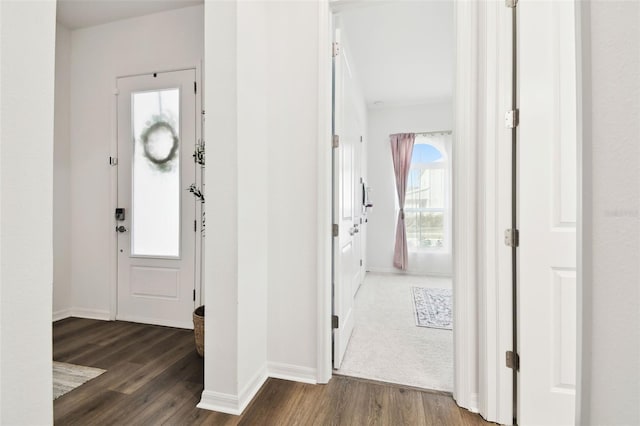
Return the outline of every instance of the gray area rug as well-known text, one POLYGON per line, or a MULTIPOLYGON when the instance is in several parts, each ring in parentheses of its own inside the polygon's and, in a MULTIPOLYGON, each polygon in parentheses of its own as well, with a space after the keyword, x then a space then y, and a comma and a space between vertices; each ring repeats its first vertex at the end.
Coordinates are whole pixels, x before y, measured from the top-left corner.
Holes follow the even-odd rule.
POLYGON ((452 318, 452 289, 434 288, 412 287, 412 291, 414 303, 416 326, 451 330, 453 325, 452 318))
POLYGON ((83 384, 97 377, 105 372, 106 370, 53 361, 53 398, 54 400, 83 384))

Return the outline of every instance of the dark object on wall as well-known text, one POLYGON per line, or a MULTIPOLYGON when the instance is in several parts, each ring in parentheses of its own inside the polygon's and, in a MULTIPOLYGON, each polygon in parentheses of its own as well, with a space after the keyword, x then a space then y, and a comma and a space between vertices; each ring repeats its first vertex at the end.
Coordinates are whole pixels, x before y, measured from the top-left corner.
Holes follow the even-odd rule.
POLYGON ((204 305, 197 308, 193 313, 194 332, 195 340, 196 350, 199 356, 204 357, 204 321, 205 309, 204 305))

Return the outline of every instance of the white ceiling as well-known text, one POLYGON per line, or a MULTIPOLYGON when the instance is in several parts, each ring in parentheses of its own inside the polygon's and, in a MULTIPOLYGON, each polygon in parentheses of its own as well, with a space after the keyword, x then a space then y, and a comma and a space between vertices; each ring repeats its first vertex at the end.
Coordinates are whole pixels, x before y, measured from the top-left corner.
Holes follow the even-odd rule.
POLYGON ((452 98, 454 78, 454 45, 453 0, 439 0, 406 1, 395 1, 373 2, 361 6, 348 8, 340 13, 341 25, 351 48, 348 57, 361 84, 367 102, 371 107, 381 106, 417 104, 452 98), (374 105, 375 101, 383 103, 374 105))
POLYGON ((64 26, 70 29, 75 29, 93 26, 124 19, 146 15, 168 10, 181 8, 195 5, 202 4, 204 0, 58 0, 57 5, 57 20, 64 26))

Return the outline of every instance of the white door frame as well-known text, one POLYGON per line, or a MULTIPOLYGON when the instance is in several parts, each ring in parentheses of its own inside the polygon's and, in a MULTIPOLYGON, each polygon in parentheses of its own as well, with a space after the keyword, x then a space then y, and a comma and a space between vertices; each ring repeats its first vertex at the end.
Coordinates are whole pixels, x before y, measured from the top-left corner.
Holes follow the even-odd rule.
MULTIPOLYGON (((510 200, 510 178, 505 178, 510 172, 510 132, 503 126, 503 116, 510 106, 510 36, 510 12, 502 1, 480 2, 456 1, 455 6, 456 55, 455 120, 453 151, 454 305, 454 397, 460 406, 482 414, 486 419, 506 424, 512 422, 512 374, 504 365, 504 353, 511 348, 511 252, 502 242, 502 230, 509 227, 510 200)), ((327 383, 332 377, 331 350, 331 164, 331 14, 337 10, 359 4, 351 0, 318 1, 319 13, 318 40, 319 50, 318 124, 318 201, 317 232, 318 246, 317 269, 318 296, 317 317, 317 383, 327 383)))
MULTIPOLYGON (((117 158, 118 148, 118 124, 117 120, 118 100, 117 80, 120 78, 151 74, 155 72, 169 72, 187 70, 195 70, 195 77, 197 84, 196 109, 196 133, 196 141, 202 141, 202 132, 203 126, 201 113, 203 109, 202 98, 203 89, 202 78, 202 61, 198 65, 166 67, 155 70, 118 75, 113 79, 114 90, 111 102, 111 129, 109 153, 109 158, 104 160, 106 162, 112 158, 117 158)), ((117 279, 118 275, 117 234, 115 231, 109 241, 109 309, 108 320, 115 321, 117 310, 117 279)), ((196 304, 201 306, 203 298, 202 284, 204 272, 202 258, 204 243, 201 230, 202 222, 201 220, 196 238, 195 261, 195 278, 196 304)), ((118 172, 117 167, 110 166, 109 217, 115 227, 114 213, 118 205, 118 172)), ((201 189, 203 182, 203 174, 196 170, 196 185, 201 189)), ((201 204, 196 204, 196 217, 202 217, 202 208, 201 204)))

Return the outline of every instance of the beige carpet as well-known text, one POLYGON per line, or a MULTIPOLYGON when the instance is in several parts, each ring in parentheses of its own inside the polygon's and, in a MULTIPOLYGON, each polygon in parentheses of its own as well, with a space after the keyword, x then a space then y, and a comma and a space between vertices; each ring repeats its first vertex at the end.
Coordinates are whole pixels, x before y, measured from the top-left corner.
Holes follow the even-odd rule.
POLYGON ((453 391, 453 335, 452 330, 416 327, 411 287, 451 288, 451 279, 368 273, 356 296, 355 307, 355 327, 340 369, 336 373, 350 376, 377 380, 435 390, 453 391))
POLYGON ((71 364, 53 361, 53 398, 54 400, 67 393, 90 380, 94 379, 106 371, 102 369, 82 366, 71 364))

